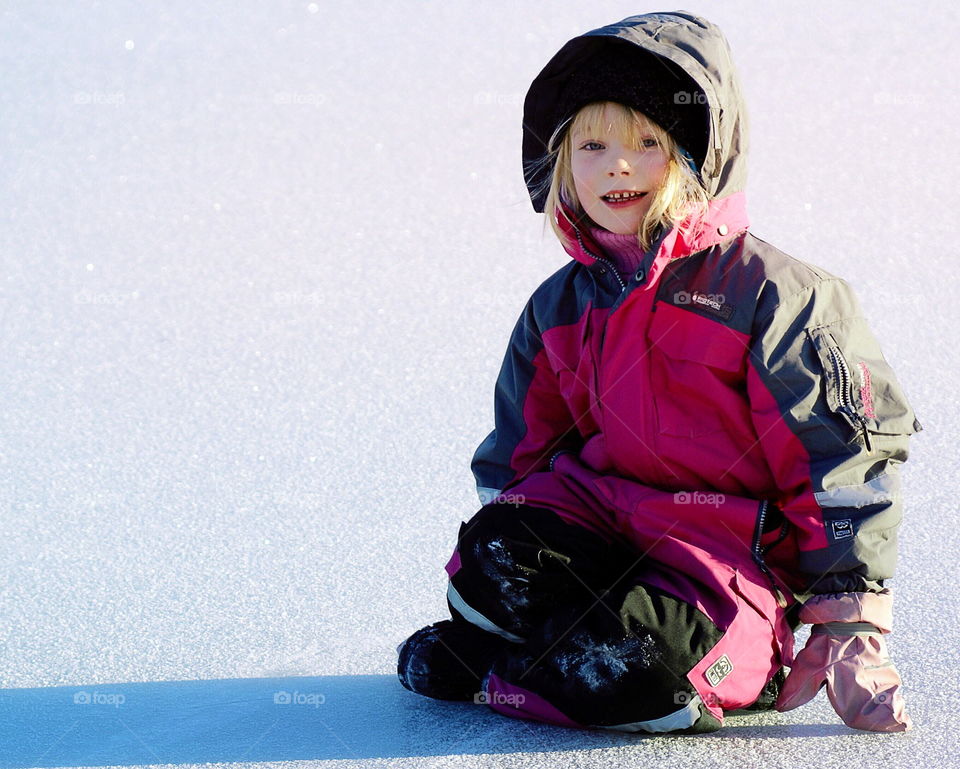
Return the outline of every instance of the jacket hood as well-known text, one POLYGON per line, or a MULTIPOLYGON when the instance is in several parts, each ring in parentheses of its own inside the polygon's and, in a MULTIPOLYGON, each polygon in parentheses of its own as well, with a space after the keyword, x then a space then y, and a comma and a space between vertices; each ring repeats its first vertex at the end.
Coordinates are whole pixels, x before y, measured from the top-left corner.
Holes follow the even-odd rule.
POLYGON ((608 55, 611 48, 630 44, 658 58, 665 70, 688 79, 695 91, 689 94, 690 103, 704 105, 707 115, 700 128, 704 136, 691 151, 698 168, 701 182, 711 199, 721 198, 744 190, 747 176, 748 121, 738 75, 732 60, 729 45, 719 28, 703 18, 685 11, 637 15, 591 31, 570 40, 557 52, 531 84, 524 102, 522 155, 526 182, 534 209, 543 213, 551 166, 535 171, 535 165, 547 154, 546 142, 564 115, 559 114, 565 89, 574 73, 602 52, 608 55))

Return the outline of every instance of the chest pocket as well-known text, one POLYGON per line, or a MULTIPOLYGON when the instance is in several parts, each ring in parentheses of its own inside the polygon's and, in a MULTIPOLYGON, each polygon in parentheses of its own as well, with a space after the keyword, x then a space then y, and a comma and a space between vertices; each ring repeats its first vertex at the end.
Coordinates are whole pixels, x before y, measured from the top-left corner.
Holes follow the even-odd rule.
POLYGON ((745 417, 746 391, 745 375, 749 341, 747 336, 734 331, 721 323, 675 306, 662 303, 657 305, 648 333, 652 391, 660 434, 691 438, 724 431, 742 431, 745 417))

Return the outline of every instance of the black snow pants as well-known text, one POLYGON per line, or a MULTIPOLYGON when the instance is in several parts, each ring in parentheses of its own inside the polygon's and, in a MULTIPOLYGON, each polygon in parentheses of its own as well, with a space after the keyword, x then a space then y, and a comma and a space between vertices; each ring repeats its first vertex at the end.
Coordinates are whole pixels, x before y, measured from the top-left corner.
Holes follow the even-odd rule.
POLYGON ((695 733, 717 730, 720 722, 705 709, 685 676, 716 643, 723 633, 697 608, 642 582, 643 556, 620 543, 610 543, 593 531, 568 523, 550 510, 520 504, 500 503, 486 505, 460 527, 456 549, 447 567, 449 577, 447 600, 452 619, 471 623, 513 642, 493 663, 483 685, 489 705, 503 714, 575 727, 599 727, 634 731, 695 733))

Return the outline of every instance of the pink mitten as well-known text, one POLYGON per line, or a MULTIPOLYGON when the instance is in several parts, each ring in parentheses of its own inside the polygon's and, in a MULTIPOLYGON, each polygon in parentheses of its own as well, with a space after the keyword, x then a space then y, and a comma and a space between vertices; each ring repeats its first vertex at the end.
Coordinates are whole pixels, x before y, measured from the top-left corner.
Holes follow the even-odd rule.
POLYGON ((816 595, 800 609, 799 620, 814 626, 807 644, 798 654, 775 705, 778 711, 787 711, 809 702, 825 684, 828 697, 836 712, 849 727, 871 731, 904 731, 911 728, 912 722, 905 710, 900 677, 889 656, 883 634, 889 633, 892 625, 892 594, 886 589, 879 593, 847 593, 816 595))

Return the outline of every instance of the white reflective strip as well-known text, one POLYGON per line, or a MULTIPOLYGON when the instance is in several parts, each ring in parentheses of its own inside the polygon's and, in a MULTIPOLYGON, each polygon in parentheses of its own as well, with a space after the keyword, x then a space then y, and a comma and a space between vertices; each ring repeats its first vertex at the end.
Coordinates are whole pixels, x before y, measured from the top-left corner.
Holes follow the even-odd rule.
POLYGON ((689 728, 695 724, 701 714, 700 709, 701 700, 699 695, 694 695, 684 708, 661 718, 611 726, 593 726, 592 728, 630 732, 641 732, 660 733, 689 728))
POLYGON ((878 476, 866 483, 841 487, 827 491, 815 492, 815 498, 820 507, 849 507, 858 508, 868 505, 892 501, 899 488, 899 475, 891 470, 878 476))
POLYGON ((501 636, 513 642, 522 643, 525 639, 501 628, 466 603, 450 581, 448 583, 447 597, 451 604, 466 620, 483 629, 501 636))
POLYGON ((495 489, 487 487, 481 487, 477 486, 477 492, 482 505, 488 504, 501 494, 501 489, 495 489))

